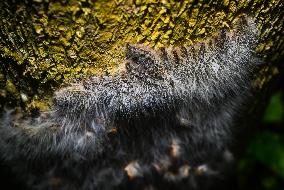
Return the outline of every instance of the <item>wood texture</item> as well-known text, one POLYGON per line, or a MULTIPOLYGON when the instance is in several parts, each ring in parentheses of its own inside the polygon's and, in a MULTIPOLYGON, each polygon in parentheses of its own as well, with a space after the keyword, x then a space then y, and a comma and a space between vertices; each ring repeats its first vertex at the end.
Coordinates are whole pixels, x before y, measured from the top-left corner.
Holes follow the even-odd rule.
POLYGON ((109 1, 99 0, 95 1, 79 0, 62 0, 58 1, 44 0, 15 0, 11 1, 3 0, 0 5, 0 97, 1 105, 15 105, 27 108, 39 108, 43 110, 48 108, 48 100, 55 88, 64 83, 94 75, 107 75, 120 72, 124 66, 125 52, 125 43, 140 44, 154 48, 177 46, 181 44, 190 44, 210 36, 221 28, 231 28, 236 18, 242 14, 248 14, 256 18, 261 35, 261 42, 257 49, 260 54, 264 56, 267 64, 257 73, 258 77, 255 83, 255 88, 262 89, 278 71, 279 64, 272 65, 280 60, 284 53, 284 34, 283 25, 284 11, 283 0, 252 0, 248 1, 220 0, 209 1, 201 0, 187 0, 183 1, 165 0, 159 1, 149 0, 145 1, 135 0, 117 0, 109 1))

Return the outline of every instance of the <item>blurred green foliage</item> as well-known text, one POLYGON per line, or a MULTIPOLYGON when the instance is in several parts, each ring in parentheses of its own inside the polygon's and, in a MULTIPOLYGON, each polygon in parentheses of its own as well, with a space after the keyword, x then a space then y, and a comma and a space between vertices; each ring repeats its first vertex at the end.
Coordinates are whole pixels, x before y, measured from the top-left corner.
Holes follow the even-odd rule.
POLYGON ((284 109, 283 96, 283 92, 280 91, 272 96, 269 104, 267 108, 263 119, 265 123, 279 123, 283 122, 284 114, 284 109))
POLYGON ((270 100, 263 117, 262 124, 258 127, 255 135, 252 139, 246 151, 246 155, 240 160, 238 164, 239 172, 239 178, 241 189, 274 190, 284 190, 284 125, 283 127, 284 119, 284 90, 274 93, 270 99, 270 100))
POLYGON ((275 174, 284 179, 284 147, 283 140, 280 135, 275 133, 269 132, 262 132, 255 137, 251 143, 248 149, 248 154, 256 160, 260 162, 266 166, 274 172, 275 172, 275 174))

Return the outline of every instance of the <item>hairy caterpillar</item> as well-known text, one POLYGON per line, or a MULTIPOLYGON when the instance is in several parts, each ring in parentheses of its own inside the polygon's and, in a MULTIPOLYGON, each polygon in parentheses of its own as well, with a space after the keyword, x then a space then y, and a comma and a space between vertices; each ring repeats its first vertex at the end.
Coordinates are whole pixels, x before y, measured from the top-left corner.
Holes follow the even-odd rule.
POLYGON ((25 118, 11 112, 6 112, 0 124, 0 152, 3 160, 20 173, 30 173, 22 177, 27 181, 29 188, 42 189, 47 189, 54 186, 61 189, 105 189, 139 187, 143 189, 152 188, 163 188, 176 183, 185 183, 184 187, 203 188, 211 183, 198 183, 199 176, 214 176, 219 168, 224 157, 228 158, 227 146, 231 138, 230 132, 237 115, 249 93, 253 70, 260 61, 256 55, 254 50, 257 43, 258 32, 254 20, 247 16, 242 16, 238 21, 235 27, 231 31, 221 30, 217 36, 200 43, 189 46, 170 47, 154 50, 140 45, 130 44, 125 45, 126 63, 126 71, 118 75, 107 77, 93 77, 59 90, 55 93, 53 110, 35 118, 25 118), (60 179, 56 184, 49 182, 55 177, 60 179), (44 159, 49 159, 47 165, 44 159), (179 168, 178 172, 172 169, 179 168), (28 163, 26 167, 22 166, 28 163))

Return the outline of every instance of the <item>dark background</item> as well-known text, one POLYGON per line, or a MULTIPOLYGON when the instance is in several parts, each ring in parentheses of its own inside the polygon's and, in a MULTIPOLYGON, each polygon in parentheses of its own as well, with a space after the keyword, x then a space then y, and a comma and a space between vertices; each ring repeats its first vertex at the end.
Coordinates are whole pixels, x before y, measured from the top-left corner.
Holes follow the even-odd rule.
MULTIPOLYGON (((258 119, 256 126, 252 126, 253 131, 245 148, 243 146, 244 154, 237 159, 236 168, 236 176, 239 189, 262 190, 284 190, 284 77, 282 71, 282 76, 278 76, 274 86, 267 91, 269 99, 267 101, 264 112, 261 118, 258 119)), ((245 134, 245 130, 241 132, 245 134)))

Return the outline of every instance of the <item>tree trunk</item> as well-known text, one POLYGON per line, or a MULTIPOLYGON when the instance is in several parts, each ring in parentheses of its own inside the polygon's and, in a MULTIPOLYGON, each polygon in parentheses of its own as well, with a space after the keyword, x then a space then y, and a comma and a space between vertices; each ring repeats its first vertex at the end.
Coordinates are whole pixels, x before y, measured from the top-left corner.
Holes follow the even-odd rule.
MULTIPOLYGON (((234 127, 238 108, 244 103, 243 98, 250 95, 245 82, 250 83, 250 71, 254 75, 253 86, 255 100, 246 116, 246 125, 251 121, 255 122, 263 109, 262 104, 268 94, 260 93, 267 91, 283 68, 280 64, 284 54, 284 32, 283 28, 284 4, 282 0, 216 0, 209 1, 187 0, 183 1, 167 0, 158 1, 150 0, 108 0, 62 0, 58 1, 44 0, 1 0, 0 8, 0 111, 7 107, 17 107, 24 111, 24 116, 8 112, 0 121, 0 158, 5 160, 4 164, 19 174, 21 181, 33 187, 68 189, 122 188, 165 189, 177 188, 184 189, 200 187, 208 188, 219 179, 206 164, 212 164, 213 168, 223 164, 223 159, 230 162, 231 156, 226 144, 231 138, 228 128, 234 127), (202 66, 205 71, 196 77, 202 90, 191 91, 200 95, 201 99, 184 102, 179 99, 171 102, 171 89, 175 81, 168 82, 164 74, 171 65, 159 65, 157 60, 162 60, 181 70, 171 70, 178 81, 179 72, 190 74, 195 68, 193 64, 185 73, 177 63, 182 61, 182 49, 192 47, 191 60, 205 59, 201 52, 213 41, 216 54, 222 52, 222 46, 241 54, 239 59, 235 56, 222 58, 210 54, 213 58, 219 59, 221 67, 209 65, 202 66), (259 35, 259 42, 255 49, 259 56, 255 56, 251 49, 253 38, 253 26, 239 24, 254 19, 259 35), (248 65, 222 65, 225 59, 244 60, 248 65), (103 99, 105 91, 113 96, 107 105, 92 103, 103 99), (206 70, 206 66, 222 70, 225 74, 215 81, 216 76, 212 70, 206 70), (240 44, 240 48, 230 48, 230 40, 240 44), (251 63, 263 62, 256 70, 251 69, 251 63), (142 75, 148 77, 143 86, 138 78, 142 75), (208 80, 212 84, 210 88, 203 84, 202 78, 208 80), (139 95, 131 85, 144 88, 139 95), (222 86, 224 82, 225 90, 218 91, 218 85, 222 86), (155 87, 155 81, 159 81, 163 85, 155 87), (106 117, 113 117, 108 124, 106 117), (217 92, 212 92, 216 85, 217 92), (247 69, 243 75, 242 68, 247 69), (54 92, 56 99, 52 100, 54 92), (148 98, 149 102, 142 100, 148 98)), ((193 75, 187 75, 180 80, 185 81, 193 75)))
POLYGON ((27 0, 25 1, 2 1, 0 5, 1 10, 0 15, 1 19, 0 42, 1 63, 0 68, 0 94, 2 105, 9 104, 30 108, 39 108, 43 110, 47 110, 47 103, 55 87, 63 83, 67 83, 73 80, 94 75, 109 75, 119 72, 123 66, 125 43, 141 44, 156 48, 172 46, 178 46, 182 44, 190 44, 210 36, 221 28, 231 28, 235 19, 242 13, 254 16, 258 23, 258 27, 261 32, 260 38, 261 42, 257 48, 258 52, 265 56, 266 63, 256 76, 258 76, 254 86, 258 89, 266 85, 273 76, 278 73, 279 64, 271 66, 282 58, 284 49, 283 28, 283 4, 282 0, 246 1, 235 1, 231 0, 217 1, 109 1, 50 1, 46 0, 38 1, 27 0))

